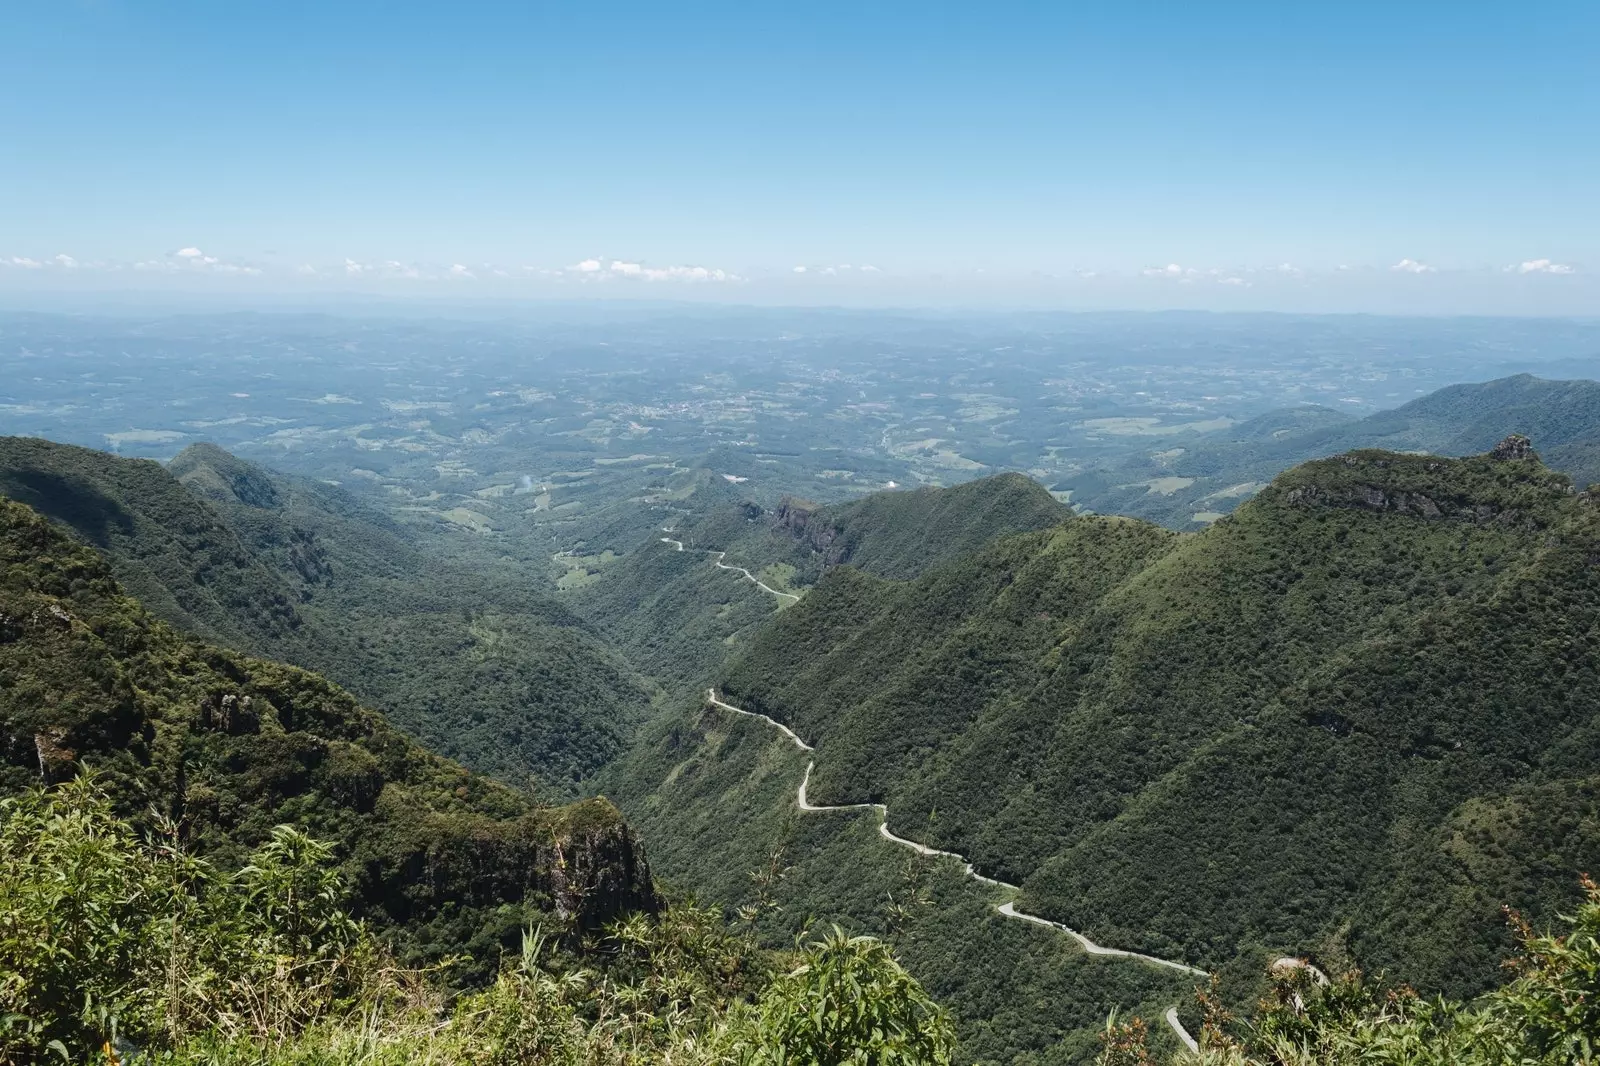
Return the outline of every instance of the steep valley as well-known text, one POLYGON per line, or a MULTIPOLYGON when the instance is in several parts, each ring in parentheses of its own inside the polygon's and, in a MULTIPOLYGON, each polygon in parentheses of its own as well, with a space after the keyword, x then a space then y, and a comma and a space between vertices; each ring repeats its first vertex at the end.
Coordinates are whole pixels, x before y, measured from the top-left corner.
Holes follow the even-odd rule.
MULTIPOLYGON (((1099 942, 1217 969, 1230 996, 1248 1001, 1272 958, 1306 954, 1333 968, 1354 963, 1427 989, 1469 994, 1489 986, 1510 943, 1497 917, 1501 903, 1552 921, 1600 853, 1594 772, 1600 721, 1593 699, 1597 529, 1594 505, 1514 440, 1492 455, 1456 460, 1362 451, 1292 469, 1231 518, 1200 534, 1180 535, 1128 519, 1075 517, 1042 532, 1012 534, 904 580, 883 579, 849 566, 826 567, 814 589, 740 642, 717 679, 729 702, 784 723, 816 746, 811 803, 888 803, 897 833, 972 858, 981 874, 1022 884, 1020 907, 1084 930, 1099 942)), ((651 839, 668 874, 731 902, 757 898, 748 876, 787 835, 818 832, 794 818, 795 753, 780 736, 751 751, 726 739, 751 728, 687 695, 604 780, 651 839)), ((791 868, 777 894, 791 924, 819 900, 850 900, 851 891, 807 891, 834 863, 815 845, 783 852, 791 868)), ((894 906, 856 898, 851 917, 886 930, 894 906)), ((957 980, 923 958, 922 977, 963 1009, 957 980)), ((850 869, 906 860, 867 837, 850 869)), ((953 955, 978 958, 976 915, 953 955)))
MULTIPOLYGON (((785 497, 764 508, 715 477, 667 500, 640 500, 625 523, 640 542, 567 592, 488 551, 397 524, 374 499, 270 471, 201 445, 163 466, 25 439, 0 440, 0 492, 32 505, 106 557, 108 569, 155 614, 212 650, 160 654, 230 678, 166 697, 152 723, 111 735, 99 717, 51 742, 63 752, 127 751, 109 764, 169 798, 248 748, 279 761, 222 785, 213 845, 232 855, 264 831, 266 811, 290 813, 351 844, 356 882, 422 959, 465 945, 488 966, 529 913, 507 906, 518 893, 570 912, 541 878, 552 862, 590 869, 630 908, 655 898, 632 841, 642 840, 668 894, 694 893, 772 949, 832 922, 880 936, 957 1019, 965 1061, 1065 1064, 1091 1060, 1108 1014, 1133 1012, 1200 1032, 1197 971, 1215 972, 1225 1001, 1245 1009, 1262 994, 1272 960, 1304 956, 1332 973, 1356 965, 1428 991, 1471 996, 1489 987, 1512 942, 1498 918, 1502 903, 1549 923, 1574 899, 1577 872, 1600 861, 1600 706, 1595 703, 1600 531, 1595 501, 1512 437, 1491 453, 1457 460, 1363 449, 1293 467, 1209 529, 1183 534, 1133 518, 1072 513, 1035 482, 1015 474, 822 506, 785 497), (433 748, 472 767, 428 771, 467 805, 459 815, 394 805, 419 771, 387 768, 376 778, 349 744, 397 751, 398 732, 304 740, 296 727, 211 737, 226 695, 265 700, 280 726, 307 684, 215 645, 320 669, 433 748), (415 873, 414 851, 455 855, 489 841, 481 882, 437 883, 419 898, 386 880, 415 873), (594 824, 596 848, 629 841, 598 865, 562 851, 566 825, 594 824), (1198 971, 1087 952, 1066 930, 1198 971), (541 801, 605 793, 569 813, 528 803, 529 781, 541 801), (197 753, 192 764, 160 753, 176 743, 197 753)), ((139 615, 164 649, 190 641, 139 615)), ((1176 1052, 1177 1030, 1157 1025, 1154 1046, 1176 1052)), ((32 750, 8 754, 19 786, 32 750)), ((50 552, 87 552, 50 533, 50 552)), ((10 732, 56 736, 44 720, 10 732)))

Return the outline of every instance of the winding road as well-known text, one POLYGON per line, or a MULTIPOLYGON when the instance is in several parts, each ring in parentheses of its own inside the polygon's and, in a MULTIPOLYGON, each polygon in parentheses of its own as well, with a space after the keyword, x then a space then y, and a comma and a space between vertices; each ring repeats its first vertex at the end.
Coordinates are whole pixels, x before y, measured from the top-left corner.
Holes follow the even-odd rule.
MULTIPOLYGON (((951 858, 960 863, 966 875, 980 882, 1014 894, 1020 892, 1020 887, 979 874, 971 862, 958 853, 936 849, 894 834, 888 827, 888 811, 886 805, 874 803, 835 805, 818 805, 810 803, 807 796, 808 782, 816 761, 810 760, 796 792, 796 805, 805 812, 838 812, 869 809, 879 814, 879 833, 885 839, 926 856, 951 858)), ((1084 934, 1065 925, 1016 910, 1014 897, 994 907, 1001 915, 1064 933, 1076 941, 1087 954, 1131 959, 1201 977, 1210 976, 1206 971, 1175 961, 1097 944, 1084 934)), ((787 726, 763 714, 748 711, 721 700, 713 687, 706 692, 708 705, 742 716, 759 719, 783 733, 801 751, 811 754, 815 750, 787 726)), ((1175 1005, 1167 1010, 1163 1018, 1189 1050, 1198 1052, 1198 1044, 1181 1023, 1175 1005)))
MULTIPOLYGON (((713 562, 718 569, 736 572, 765 592, 777 597, 796 602, 800 599, 799 595, 774 589, 759 580, 748 570, 742 567, 725 564, 726 551, 700 549, 686 549, 681 541, 668 537, 661 537, 660 541, 674 546, 675 551, 701 551, 714 557, 713 562)), ((663 532, 675 532, 670 529, 663 529, 663 532)))

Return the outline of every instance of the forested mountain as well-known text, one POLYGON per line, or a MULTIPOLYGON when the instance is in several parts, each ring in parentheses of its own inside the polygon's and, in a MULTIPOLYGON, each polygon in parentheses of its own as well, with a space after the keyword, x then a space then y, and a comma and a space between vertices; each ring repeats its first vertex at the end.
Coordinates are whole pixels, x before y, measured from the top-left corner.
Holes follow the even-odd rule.
POLYGON ((592 927, 631 910, 658 906, 640 846, 613 806, 601 799, 563 808, 540 808, 527 796, 423 750, 341 689, 311 672, 215 647, 180 634, 124 594, 102 556, 72 540, 22 504, 0 498, 0 791, 10 794, 92 770, 123 816, 150 830, 166 825, 191 849, 221 866, 237 865, 283 822, 333 843, 358 913, 394 931, 404 955, 438 959, 467 948, 479 972, 492 972, 496 957, 527 922, 564 914, 592 927))
POLYGON ((948 487, 882 492, 828 508, 785 496, 769 511, 720 479, 703 483, 671 509, 669 523, 569 599, 574 609, 595 622, 640 668, 667 684, 694 687, 711 676, 775 611, 790 605, 829 568, 845 564, 886 576, 909 577, 938 562, 976 549, 1003 534, 1048 527, 1071 513, 1037 483, 1019 474, 1005 474, 948 487), (770 591, 760 594, 756 579, 770 591))
POLYGON ((1023 884, 1026 909, 1083 929, 1100 941, 1211 966, 1256 965, 1271 951, 1348 956, 1431 990, 1474 991, 1487 985, 1506 944, 1494 918, 1505 901, 1547 920, 1571 894, 1575 873, 1600 859, 1600 712, 1589 694, 1600 679, 1594 629, 1600 618, 1600 510, 1514 438, 1490 455, 1455 460, 1364 450, 1294 468, 1224 522, 1184 537, 1135 520, 1078 516, 1049 530, 1008 537, 905 582, 876 578, 849 567, 830 569, 804 600, 761 629, 720 680, 732 700, 788 723, 817 747, 812 802, 886 801, 898 826, 925 827, 918 838, 970 856, 984 872, 1023 884))
POLYGON ((1581 487, 1600 477, 1600 464, 1595 460, 1600 433, 1600 382, 1548 380, 1521 374, 1488 382, 1448 386, 1393 409, 1355 420, 1329 408, 1310 406, 1277 411, 1161 449, 1096 465, 1062 482, 1059 488, 1072 490, 1073 504, 1101 513, 1119 513, 1148 518, 1176 528, 1191 528, 1195 514, 1205 521, 1231 509, 1289 466, 1338 452, 1368 448, 1458 456, 1482 453, 1510 432, 1539 440, 1547 464, 1573 477, 1581 487))
POLYGON ((1046 528, 1064 519, 1069 511, 1034 480, 1012 472, 944 488, 927 487, 901 492, 881 492, 844 504, 815 509, 799 501, 786 500, 776 513, 776 524, 792 533, 823 567, 846 564, 880 577, 911 578, 938 563, 975 550, 1001 535, 1046 528))
POLYGON ((833 932, 775 959, 724 926, 718 913, 683 905, 664 914, 637 839, 603 798, 554 809, 425 751, 322 677, 181 636, 124 595, 105 560, 23 505, 0 496, 0 957, 0 1061, 345 1062, 768 1063, 851 1060, 950 1063, 950 1020, 877 942, 833 932))
POLYGON ((643 685, 538 578, 490 556, 450 556, 338 487, 272 473, 209 445, 190 446, 167 466, 28 438, 0 438, 0 490, 39 509, 106 553, 120 579, 159 616, 187 631, 236 648, 277 657, 326 673, 384 711, 434 749, 519 785, 535 775, 558 796, 618 753, 648 703, 643 685))

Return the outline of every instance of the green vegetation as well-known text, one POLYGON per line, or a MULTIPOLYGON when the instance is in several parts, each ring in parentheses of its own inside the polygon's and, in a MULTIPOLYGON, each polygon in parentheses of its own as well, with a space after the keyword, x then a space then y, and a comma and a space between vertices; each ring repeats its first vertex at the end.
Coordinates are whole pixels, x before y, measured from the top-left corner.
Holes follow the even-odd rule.
POLYGON ((699 690, 787 601, 777 600, 730 572, 713 570, 707 551, 726 551, 728 565, 743 565, 777 591, 800 591, 815 583, 827 569, 844 564, 887 576, 912 576, 935 563, 973 550, 1003 534, 1049 527, 1070 513, 1035 481, 1012 473, 952 487, 880 493, 827 509, 786 497, 770 512, 738 496, 726 483, 705 485, 685 498, 668 534, 660 531, 573 597, 571 603, 619 646, 640 669, 680 694, 699 690), (659 539, 668 535, 686 546, 682 553, 659 539))
POLYGON ((536 778, 555 797, 571 796, 576 783, 619 753, 648 704, 644 687, 530 569, 458 549, 447 561, 440 546, 384 517, 335 487, 269 473, 209 445, 190 446, 167 466, 32 439, 0 437, 0 491, 32 505, 108 555, 118 578, 159 617, 188 632, 241 650, 282 659, 324 673, 391 715, 394 721, 434 749, 519 786, 536 778))
POLYGON ((1012 472, 947 488, 923 488, 902 492, 880 492, 850 503, 815 509, 799 501, 785 501, 776 515, 777 524, 793 533, 826 566, 848 564, 868 573, 890 578, 912 578, 932 566, 974 551, 1001 535, 1047 528, 1061 521, 1070 511, 1034 480, 1012 472))
POLYGON ((182 636, 123 595, 104 560, 22 505, 0 500, 0 794, 72 778, 82 766, 94 767, 121 814, 143 830, 169 824, 193 853, 224 868, 237 866, 286 822, 332 843, 358 915, 371 919, 406 960, 436 959, 466 951, 480 970, 523 925, 558 912, 592 928, 630 909, 652 909, 657 900, 638 844, 614 807, 599 798, 565 808, 538 808, 529 797, 426 752, 332 683, 301 669, 232 653, 182 636))
MULTIPOLYGON (((1422 997, 1408 987, 1385 989, 1352 969, 1331 980, 1300 965, 1279 968, 1252 1021, 1243 1024, 1228 1013, 1214 993, 1199 994, 1206 1016, 1199 1051, 1174 1057, 1174 1065, 1245 1066, 1353 1066, 1372 1063, 1415 1066, 1590 1066, 1600 1060, 1600 886, 1584 877, 1585 898, 1560 933, 1538 932, 1515 912, 1509 915, 1517 951, 1508 964, 1511 980, 1472 1003, 1422 997)), ((1121 1023, 1109 1021, 1098 1066, 1152 1066, 1156 1061, 1144 1042, 1147 1028, 1140 1018, 1121 1023)))
POLYGON ((439 982, 440 968, 406 970, 342 903, 349 890, 332 861, 332 849, 288 825, 279 827, 231 873, 190 855, 170 822, 153 839, 140 839, 91 779, 81 779, 0 802, 0 991, 0 1061, 152 1061, 174 1063, 444 1063, 633 1066, 668 1061, 688 1064, 930 1066, 951 1062, 949 1020, 877 941, 833 931, 773 958, 727 931, 713 912, 683 905, 655 918, 639 914, 590 935, 559 940, 531 927, 485 989, 455 997, 439 982))
MULTIPOLYGON (((1491 920, 1504 901, 1548 921, 1573 873, 1600 857, 1600 816, 1593 768, 1600 763, 1600 721, 1586 695, 1600 679, 1593 632, 1600 619, 1600 510, 1565 479, 1512 449, 1502 458, 1445 459, 1361 451, 1290 470, 1237 513, 1202 533, 1182 536, 1124 519, 1073 518, 1053 530, 1010 537, 907 581, 884 581, 841 566, 756 635, 721 678, 733 701, 788 723, 818 748, 810 792, 814 803, 887 802, 898 827, 927 826, 918 839, 970 856, 984 872, 1022 884, 1024 909, 1082 929, 1099 942, 1220 969, 1230 999, 1253 996, 1264 961, 1286 952, 1349 957, 1428 990, 1468 996, 1487 988, 1510 943, 1491 920)), ((664 856, 686 827, 625 796, 664 856)), ((662 795, 679 780, 657 769, 662 795)))
POLYGON ((1600 382, 1547 380, 1521 374, 1482 383, 1448 386, 1393 409, 1356 419, 1325 408, 1310 406, 1273 411, 1225 429, 1181 440, 1177 449, 1112 458, 1062 480, 1057 488, 1072 490, 1074 504, 1097 512, 1134 515, 1179 528, 1191 528, 1196 513, 1226 512, 1290 466, 1346 450, 1375 449, 1457 456, 1484 452, 1509 433, 1522 434, 1541 443, 1548 463, 1583 486, 1600 478, 1595 442, 1600 439, 1600 382), (1172 476, 1195 480, 1167 496, 1150 493, 1149 480, 1172 476))
MULTIPOLYGON (((923 857, 882 839, 870 812, 799 813, 794 796, 807 759, 768 725, 694 703, 670 710, 644 729, 641 742, 602 779, 651 846, 652 867, 666 882, 693 886, 703 898, 724 902, 764 945, 783 946, 816 921, 883 938, 912 975, 954 1015, 961 1062, 1012 1062, 1048 1066, 1086 1063, 1093 1058, 1106 1014, 1115 1009, 1135 1009, 1157 1018, 1169 1005, 1189 1000, 1194 980, 1167 969, 1085 954, 1067 937, 996 913, 997 893, 970 879, 951 860, 923 857)), ((917 838, 930 836, 930 826, 894 817, 894 831, 917 838)), ((1164 1027, 1156 1036, 1159 1047, 1178 1047, 1164 1027)))

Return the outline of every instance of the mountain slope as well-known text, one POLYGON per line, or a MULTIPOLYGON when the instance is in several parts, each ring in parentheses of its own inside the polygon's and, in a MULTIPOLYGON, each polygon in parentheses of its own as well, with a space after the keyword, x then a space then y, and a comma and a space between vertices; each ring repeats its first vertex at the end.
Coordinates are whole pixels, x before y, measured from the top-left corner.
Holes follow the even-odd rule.
POLYGON ((1580 380, 1555 381, 1522 374, 1487 382, 1448 386, 1396 408, 1355 420, 1315 407, 1276 412, 1180 443, 1179 448, 1119 459, 1064 481, 1060 487, 1073 490, 1073 504, 1098 512, 1130 514, 1179 528, 1191 528, 1196 514, 1211 516, 1229 511, 1291 465, 1338 452, 1370 448, 1460 456, 1482 452, 1509 434, 1521 434, 1539 441, 1549 464, 1584 485, 1600 476, 1600 467, 1593 458, 1600 429, 1600 383, 1580 380))
POLYGON ((1600 760, 1600 713, 1589 698, 1600 664, 1593 637, 1600 618, 1600 524, 1591 500, 1513 446, 1495 456, 1450 460, 1361 451, 1289 471, 1230 520, 1184 538, 1126 520, 1072 518, 1054 531, 1010 537, 907 582, 884 582, 841 567, 759 633, 723 678, 732 699, 790 724, 818 748, 810 795, 815 803, 886 801, 901 826, 926 825, 925 842, 971 856, 985 872, 1023 884, 1027 909, 1083 929, 1100 942, 1213 965, 1270 951, 1315 951, 1333 942, 1428 988, 1482 988, 1503 945, 1485 908, 1507 901, 1541 915, 1580 868, 1596 863, 1592 777, 1600 760), (1465 852, 1453 825, 1494 825, 1465 852), (1561 807, 1530 823, 1528 789, 1561 807))
POLYGON ((93 768, 131 818, 169 815, 197 851, 231 865, 281 823, 292 822, 337 845, 362 913, 398 930, 410 954, 433 957, 470 947, 490 970, 501 945, 541 913, 594 925, 624 911, 657 905, 641 851, 613 806, 600 799, 567 808, 537 808, 527 797, 426 752, 334 685, 304 670, 231 652, 180 635, 123 594, 104 560, 19 503, 0 498, 0 791, 12 791, 93 768))
POLYGON ((697 691, 775 611, 786 607, 831 568, 844 564, 881 576, 909 576, 1009 533, 1047 528, 1071 513, 1039 484, 1020 474, 1006 474, 942 488, 881 492, 842 505, 823 507, 784 497, 773 512, 736 497, 730 485, 717 481, 696 490, 684 503, 669 531, 661 530, 606 571, 595 584, 572 595, 569 602, 608 635, 645 672, 685 691, 697 691), (745 568, 779 595, 764 592, 735 571, 717 568, 716 561, 745 568))
POLYGON ((385 710, 432 748, 520 785, 534 774, 558 795, 615 756, 647 709, 647 695, 632 674, 576 616, 553 600, 537 579, 496 560, 447 561, 431 546, 337 487, 274 474, 209 445, 191 446, 167 467, 43 441, 0 437, 0 491, 11 490, 107 553, 119 579, 173 625, 239 649, 284 659, 324 673, 385 710))
POLYGON ((0 437, 0 492, 69 528, 113 560, 119 580, 152 611, 188 632, 242 648, 264 651, 295 645, 304 620, 297 608, 300 598, 295 589, 263 563, 215 511, 201 505, 155 461, 123 458, 34 438, 0 437))
POLYGON ((881 492, 844 504, 810 510, 796 501, 786 501, 776 514, 776 523, 790 530, 821 559, 823 566, 848 564, 868 573, 891 578, 909 578, 940 562, 975 550, 998 536, 1050 527, 1070 513, 1041 485, 1022 474, 1008 473, 942 488, 927 487, 901 492, 881 492))

